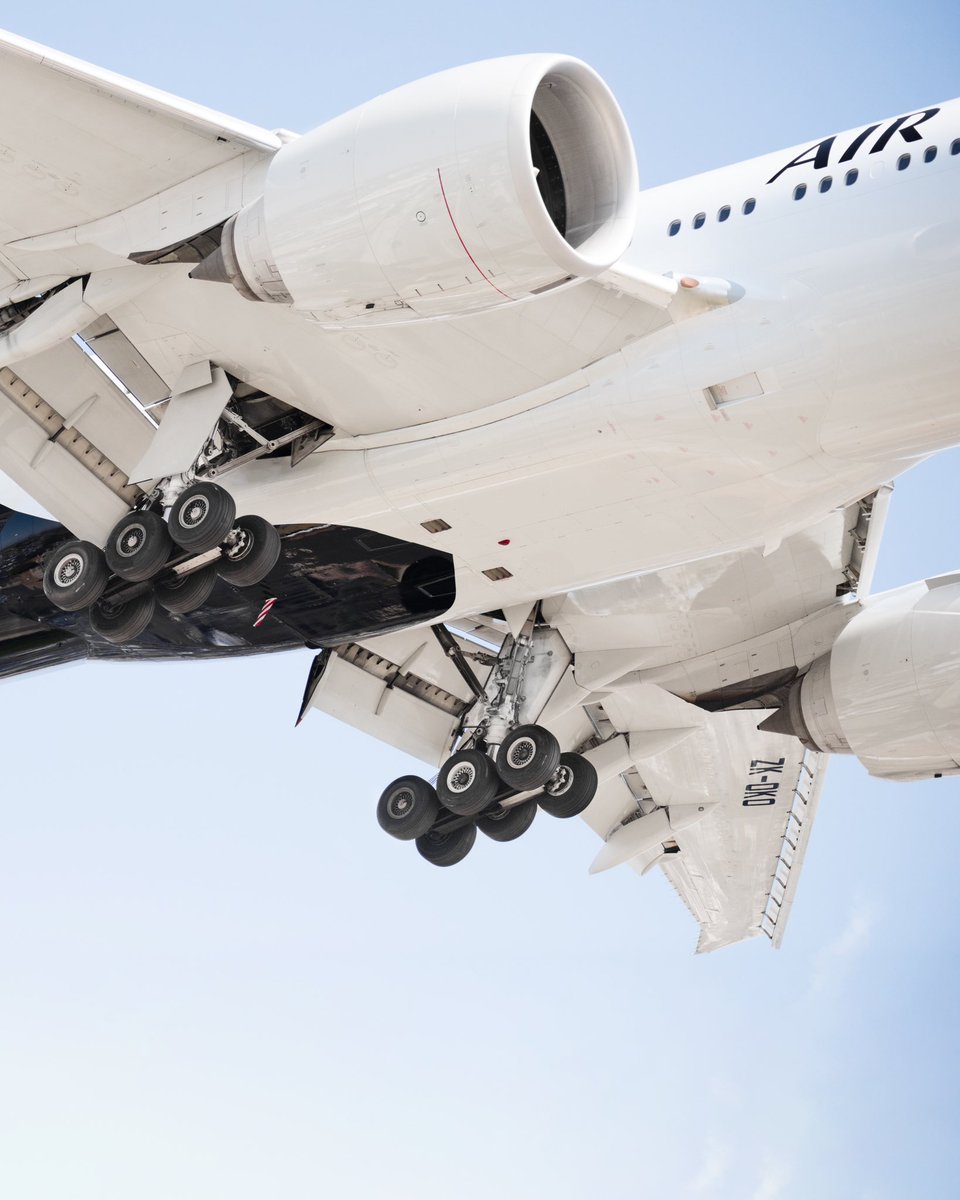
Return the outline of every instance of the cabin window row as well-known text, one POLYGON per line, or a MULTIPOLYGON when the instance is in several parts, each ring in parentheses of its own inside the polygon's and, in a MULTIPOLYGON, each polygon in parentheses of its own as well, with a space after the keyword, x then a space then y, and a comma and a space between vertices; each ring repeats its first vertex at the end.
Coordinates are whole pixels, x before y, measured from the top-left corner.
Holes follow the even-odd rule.
MULTIPOLYGON (((717 211, 716 220, 722 223, 729 219, 732 213, 732 206, 724 205, 717 211)), ((756 208, 756 198, 750 197, 744 201, 741 207, 741 212, 745 215, 750 215, 756 208)), ((691 224, 694 229, 701 229, 706 222, 707 217, 705 212, 700 212, 693 217, 691 224)), ((680 231, 682 224, 681 219, 674 219, 668 226, 668 236, 674 236, 680 231)))
MULTIPOLYGON (((896 163, 897 171, 905 171, 910 165, 912 157, 908 151, 899 156, 896 163)), ((929 163, 935 160, 938 154, 938 146, 930 145, 924 151, 922 158, 923 162, 929 163)), ((858 168, 852 168, 844 175, 844 183, 848 186, 856 182, 859 176, 858 168)), ((831 176, 823 176, 818 183, 818 191, 824 193, 830 190, 833 180, 831 176)), ((799 200, 803 198, 808 190, 807 184, 801 183, 794 188, 793 195, 794 200, 799 200)), ((950 150, 951 155, 960 154, 960 137, 951 143, 950 150)))
MULTIPOLYGON (((843 175, 843 185, 852 186, 859 179, 859 169, 852 167, 843 175)), ((828 175, 820 179, 816 189, 821 193, 827 193, 833 185, 833 177, 828 175)), ((934 161, 939 153, 936 145, 926 147, 922 157, 925 164, 934 161)), ((732 209, 730 205, 724 205, 717 211, 716 220, 721 223, 731 217, 732 209)), ((692 219, 691 224, 693 229, 701 229, 707 221, 706 212, 699 212, 692 219)), ((911 161, 911 153, 904 153, 897 159, 897 171, 907 170, 911 161)), ((800 183, 794 188, 793 195, 794 200, 801 200, 809 189, 807 183, 800 183)), ((748 215, 756 209, 756 199, 751 197, 743 203, 741 210, 744 215, 748 215)), ((682 227, 681 219, 674 219, 669 223, 668 230, 669 237, 677 235, 682 227)), ((956 138, 950 145, 950 155, 960 155, 960 138, 956 138)))

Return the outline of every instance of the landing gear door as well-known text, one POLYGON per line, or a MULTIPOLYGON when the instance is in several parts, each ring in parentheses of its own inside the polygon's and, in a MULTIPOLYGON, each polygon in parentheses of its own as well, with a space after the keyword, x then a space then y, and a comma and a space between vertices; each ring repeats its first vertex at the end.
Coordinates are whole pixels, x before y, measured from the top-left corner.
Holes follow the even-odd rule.
POLYGON ((204 362, 195 364, 185 369, 167 406, 160 424, 143 456, 131 471, 130 478, 135 482, 175 476, 191 469, 233 393, 225 372, 204 362))

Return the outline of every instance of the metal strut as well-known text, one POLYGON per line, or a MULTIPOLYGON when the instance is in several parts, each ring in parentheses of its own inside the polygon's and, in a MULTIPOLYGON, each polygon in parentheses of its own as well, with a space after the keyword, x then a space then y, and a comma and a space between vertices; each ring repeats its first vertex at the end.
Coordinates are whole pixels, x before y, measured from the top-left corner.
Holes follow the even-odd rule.
POLYGON ((451 661, 477 700, 485 700, 485 689, 478 679, 465 655, 448 629, 443 624, 431 625, 432 632, 446 655, 451 661))

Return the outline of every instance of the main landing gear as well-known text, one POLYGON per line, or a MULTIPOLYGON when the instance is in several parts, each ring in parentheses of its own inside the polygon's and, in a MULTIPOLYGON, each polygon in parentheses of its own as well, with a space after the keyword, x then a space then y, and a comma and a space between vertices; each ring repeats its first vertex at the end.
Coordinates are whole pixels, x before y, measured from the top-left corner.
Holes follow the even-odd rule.
POLYGON ((136 639, 148 628, 158 604, 168 612, 183 614, 205 605, 219 577, 235 587, 249 587, 262 581, 274 567, 282 549, 276 527, 257 515, 237 517, 233 497, 217 484, 201 481, 182 488, 171 505, 166 519, 152 507, 129 512, 114 526, 102 550, 88 541, 67 541, 53 551, 45 566, 43 586, 48 599, 63 612, 89 610, 92 630, 107 640, 120 644, 136 639))
POLYGON ((598 782, 595 768, 585 757, 574 753, 561 753, 555 737, 546 728, 530 724, 516 729, 501 746, 495 760, 479 747, 458 751, 442 765, 435 787, 417 776, 405 776, 393 781, 380 796, 376 816, 382 829, 399 840, 414 840, 419 854, 436 866, 450 866, 461 861, 473 847, 478 829, 494 842, 514 841, 530 828, 539 808, 553 817, 568 818, 582 814, 596 794, 598 782))
POLYGON ((484 684, 476 678, 469 659, 443 624, 432 628, 438 642, 474 695, 475 703, 460 727, 473 730, 458 750, 442 764, 435 787, 419 777, 405 776, 391 783, 381 795, 377 812, 379 824, 391 837, 415 841, 419 854, 437 866, 449 866, 462 860, 475 844, 477 829, 494 842, 514 841, 529 829, 539 809, 559 819, 582 814, 597 793, 597 773, 590 761, 578 753, 563 753, 553 732, 528 720, 541 712, 564 667, 562 639, 538 620, 539 605, 534 607, 519 633, 506 636, 484 684))

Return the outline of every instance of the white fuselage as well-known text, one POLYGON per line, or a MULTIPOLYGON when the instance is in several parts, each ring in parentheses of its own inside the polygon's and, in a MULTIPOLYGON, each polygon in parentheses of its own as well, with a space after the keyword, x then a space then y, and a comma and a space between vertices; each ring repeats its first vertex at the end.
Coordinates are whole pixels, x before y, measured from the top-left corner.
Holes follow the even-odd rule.
MULTIPOLYGON (((866 494, 933 451, 960 443, 957 379, 960 247, 960 154, 950 152, 960 133, 960 102, 954 101, 917 126, 918 140, 906 141, 897 129, 879 152, 870 150, 892 122, 880 123, 845 163, 838 160, 862 131, 838 135, 819 166, 812 159, 780 170, 806 148, 795 148, 642 193, 637 231, 626 264, 646 271, 726 279, 744 292, 734 303, 669 324, 553 385, 464 412, 462 397, 430 396, 426 421, 335 438, 295 471, 279 461, 260 461, 230 477, 240 505, 278 522, 325 522, 366 527, 452 553, 458 572, 457 614, 480 611, 751 545, 775 547, 785 535, 866 494), (451 528, 433 536, 422 525, 439 519, 451 528)), ((371 350, 411 333, 373 330, 364 343, 371 350)))

